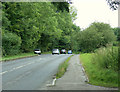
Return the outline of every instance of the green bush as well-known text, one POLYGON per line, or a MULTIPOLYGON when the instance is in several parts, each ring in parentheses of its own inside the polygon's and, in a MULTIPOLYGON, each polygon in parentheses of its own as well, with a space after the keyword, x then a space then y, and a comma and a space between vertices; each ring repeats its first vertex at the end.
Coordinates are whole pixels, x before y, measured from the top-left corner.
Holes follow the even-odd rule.
POLYGON ((96 22, 93 23, 87 28, 83 31, 82 30, 78 36, 78 38, 79 48, 80 48, 82 52, 88 53, 92 52, 97 49, 103 46, 103 47, 107 47, 108 43, 110 45, 112 43, 114 42, 112 41, 116 41, 116 36, 115 36, 113 31, 111 29, 110 25, 108 24, 96 22))
POLYGON ((19 53, 19 51, 21 44, 21 38, 15 34, 7 32, 8 33, 4 33, 2 37, 2 42, 3 54, 4 56, 9 55, 14 55, 18 53, 19 53))
POLYGON ((99 49, 98 52, 100 53, 103 53, 101 54, 94 53, 90 54, 92 53, 81 54, 80 57, 80 59, 82 64, 85 69, 87 75, 89 79, 89 83, 93 85, 103 86, 110 87, 118 87, 118 72, 116 71, 112 68, 105 68, 106 62, 104 60, 104 58, 106 58, 107 56, 105 57, 106 54, 105 54, 103 50, 101 48, 101 51, 99 52, 99 49), (105 63, 105 64, 104 66, 104 61, 105 63), (101 52, 102 50, 103 52, 101 52))
POLYGON ((93 57, 93 62, 97 64, 98 64, 98 65, 100 68, 111 69, 115 71, 118 71, 118 48, 116 47, 111 47, 113 48, 109 47, 107 48, 101 48, 98 50, 96 52, 93 57))
POLYGON ((113 44, 113 46, 118 46, 118 41, 114 41, 113 44))

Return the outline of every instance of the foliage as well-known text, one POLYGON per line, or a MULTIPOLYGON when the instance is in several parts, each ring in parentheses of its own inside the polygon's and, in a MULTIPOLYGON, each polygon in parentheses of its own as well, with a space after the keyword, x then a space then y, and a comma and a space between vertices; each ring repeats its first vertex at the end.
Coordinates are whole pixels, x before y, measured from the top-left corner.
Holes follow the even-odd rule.
MULTIPOLYGON (((76 18, 77 14, 77 10, 73 7, 70 7, 68 2, 19 2, 2 2, 3 9, 2 10, 3 15, 2 16, 2 31, 4 39, 5 39, 5 35, 9 35, 9 33, 13 34, 17 36, 17 38, 21 38, 21 41, 19 40, 18 39, 20 52, 17 48, 16 53, 21 52, 23 53, 28 52, 32 52, 35 48, 39 48, 44 52, 50 51, 54 48, 64 49, 68 50, 70 49, 74 51, 72 52, 80 52, 78 51, 86 52, 90 52, 102 46, 105 46, 115 40, 115 37, 111 28, 108 24, 100 23, 94 23, 89 27, 83 31, 80 31, 81 29, 73 23, 76 18)), ((8 55, 7 50, 7 43, 3 45, 3 55, 8 55)), ((8 40, 10 44, 11 41, 8 40)), ((17 41, 16 44, 18 44, 17 41)), ((16 54, 15 53, 11 53, 14 54, 16 54)), ((119 40, 119 35, 118 38, 119 40)))
POLYGON ((83 31, 80 32, 80 35, 78 39, 79 39, 79 46, 81 51, 84 52, 89 52, 94 51, 94 50, 103 46, 107 46, 106 45, 111 43, 116 40, 115 36, 109 24, 100 23, 98 22, 99 23, 93 22, 95 23, 92 23, 90 27, 89 27, 83 31))
POLYGON ((118 41, 114 41, 113 44, 113 46, 118 46, 119 42, 118 41))
POLYGON ((62 11, 63 13, 64 10, 68 12, 69 12, 69 3, 67 2, 52 2, 52 3, 56 8, 57 6, 57 12, 62 11))
POLYGON ((111 9, 116 10, 117 10, 120 4, 120 1, 118 0, 106 0, 108 3, 111 9))
POLYGON ((71 40, 71 44, 70 42, 71 46, 71 48, 74 52, 78 53, 76 52, 79 52, 79 47, 80 49, 79 44, 79 39, 78 39, 80 35, 80 30, 81 30, 78 26, 74 25, 72 27, 73 31, 72 29, 71 40))
POLYGON ((110 47, 106 48, 102 48, 98 49, 94 55, 93 60, 94 64, 95 63, 97 62, 98 66, 103 68, 104 69, 110 69, 117 72, 118 70, 118 48, 116 47, 110 47))
MULTIPOLYGON (((118 72, 115 71, 111 69, 107 69, 105 68, 101 65, 99 65, 100 63, 98 62, 103 62, 98 59, 96 59, 100 61, 93 61, 93 59, 91 58, 95 57, 94 54, 86 53, 87 54, 82 54, 80 55, 80 59, 82 64, 85 69, 87 75, 89 79, 89 83, 93 85, 103 86, 110 87, 118 87, 118 72)), ((105 57, 107 57, 106 55, 105 57)), ((96 58, 98 58, 97 56, 96 58)))
MULTIPOLYGON (((22 39, 20 48, 21 52, 29 52, 33 51, 33 49, 37 48, 41 48, 43 52, 46 51, 48 51, 54 48, 59 45, 59 40, 62 39, 61 37, 65 38, 65 44, 67 40, 67 45, 70 41, 70 37, 68 35, 70 32, 72 24, 73 25, 70 13, 68 12, 69 4, 67 3, 57 3, 57 7, 55 4, 51 4, 50 2, 37 2, 33 3, 27 2, 13 2, 4 2, 2 3, 3 7, 3 17, 2 19, 3 23, 2 25, 3 33, 6 34, 9 32, 13 33, 17 35, 22 39), (60 12, 56 12, 59 5, 60 6, 62 5, 63 7, 59 8, 61 10, 60 12), (62 26, 65 25, 66 25, 66 27, 62 26), (65 34, 63 37, 62 34, 65 34), (65 8, 64 5, 65 5, 66 5, 65 8), (61 23, 61 24, 58 23, 62 22, 61 23)), ((5 45, 4 43, 3 45, 5 45)))
POLYGON ((75 7, 71 6, 70 9, 70 13, 72 17, 72 21, 74 22, 77 18, 77 9, 75 7))
POLYGON ((113 28, 114 34, 116 35, 117 39, 117 41, 120 41, 120 28, 116 27, 118 28, 113 28))
POLYGON ((19 53, 21 42, 21 38, 16 35, 17 34, 9 33, 5 33, 5 35, 4 33, 2 37, 3 51, 3 55, 13 55, 19 53))

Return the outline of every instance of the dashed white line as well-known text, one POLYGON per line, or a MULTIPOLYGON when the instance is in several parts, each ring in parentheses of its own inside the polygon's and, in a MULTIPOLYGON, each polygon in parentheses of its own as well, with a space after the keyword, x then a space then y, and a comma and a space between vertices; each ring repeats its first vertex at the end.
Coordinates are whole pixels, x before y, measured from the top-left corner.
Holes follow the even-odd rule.
POLYGON ((13 71, 21 68, 34 63, 36 62, 30 62, 30 63, 16 67, 11 69, 12 70, 1 72, 0 75, 2 75, 8 72, 12 72, 13 71))
POLYGON ((1 73, 0 72, 1 75, 7 73, 9 71, 5 71, 1 73))

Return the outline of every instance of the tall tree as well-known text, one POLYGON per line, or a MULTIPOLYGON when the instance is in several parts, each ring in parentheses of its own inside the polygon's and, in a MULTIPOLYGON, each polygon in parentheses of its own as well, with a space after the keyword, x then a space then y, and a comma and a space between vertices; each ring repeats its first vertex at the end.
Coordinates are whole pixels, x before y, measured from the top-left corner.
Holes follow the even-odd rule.
POLYGON ((86 29, 80 33, 79 40, 79 45, 80 49, 84 52, 90 52, 95 50, 96 49, 101 47, 102 46, 106 46, 106 45, 111 43, 112 42, 116 40, 115 36, 112 30, 112 29, 109 24, 99 23, 100 22, 96 23, 92 23, 91 26, 86 29))

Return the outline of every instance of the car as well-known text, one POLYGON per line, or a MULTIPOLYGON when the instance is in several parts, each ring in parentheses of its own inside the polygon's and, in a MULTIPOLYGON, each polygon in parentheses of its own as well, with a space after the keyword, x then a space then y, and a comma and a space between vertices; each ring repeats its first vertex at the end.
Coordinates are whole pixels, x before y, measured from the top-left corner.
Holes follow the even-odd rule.
POLYGON ((72 50, 68 50, 68 54, 72 54, 72 50))
POLYGON ((53 49, 52 51, 52 55, 57 54, 59 55, 60 54, 59 49, 53 49))
POLYGON ((41 55, 41 50, 39 49, 35 49, 34 52, 34 54, 38 54, 41 55))
POLYGON ((62 54, 66 54, 66 50, 64 49, 62 49, 60 53, 62 54))

